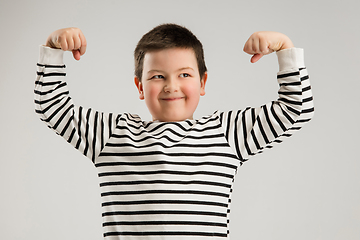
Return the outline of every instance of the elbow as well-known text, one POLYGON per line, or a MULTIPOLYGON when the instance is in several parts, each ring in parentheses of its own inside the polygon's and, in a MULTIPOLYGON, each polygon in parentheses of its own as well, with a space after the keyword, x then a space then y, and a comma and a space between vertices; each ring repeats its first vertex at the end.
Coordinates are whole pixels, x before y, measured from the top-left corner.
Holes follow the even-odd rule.
POLYGON ((309 116, 310 120, 313 119, 315 110, 314 108, 315 107, 311 108, 311 113, 310 111, 309 116))
POLYGON ((315 110, 313 102, 313 98, 311 95, 310 97, 303 99, 301 115, 301 118, 306 119, 309 121, 313 118, 315 110))
POLYGON ((305 120, 302 121, 307 122, 308 122, 312 120, 313 119, 315 110, 314 107, 310 107, 312 108, 304 109, 302 110, 301 114, 301 118, 305 120))

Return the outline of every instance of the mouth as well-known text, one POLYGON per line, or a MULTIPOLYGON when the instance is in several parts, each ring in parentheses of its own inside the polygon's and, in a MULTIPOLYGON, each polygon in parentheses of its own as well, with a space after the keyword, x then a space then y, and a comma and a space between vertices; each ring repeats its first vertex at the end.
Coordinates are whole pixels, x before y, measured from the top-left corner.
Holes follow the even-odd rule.
POLYGON ((168 101, 175 101, 183 99, 185 97, 174 97, 172 98, 161 98, 161 100, 168 101))

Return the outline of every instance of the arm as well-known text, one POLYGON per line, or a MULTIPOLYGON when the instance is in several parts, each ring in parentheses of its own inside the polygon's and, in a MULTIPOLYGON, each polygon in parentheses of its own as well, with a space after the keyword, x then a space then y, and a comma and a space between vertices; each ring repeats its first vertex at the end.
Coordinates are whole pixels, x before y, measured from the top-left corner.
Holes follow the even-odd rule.
MULTIPOLYGON (((63 49, 56 49, 55 44, 47 40, 47 46, 40 46, 40 53, 39 62, 37 65, 37 78, 35 84, 35 109, 41 120, 45 122, 49 128, 53 129, 56 133, 64 138, 77 149, 94 162, 96 157, 98 156, 104 145, 111 135, 112 131, 115 127, 117 116, 110 114, 105 114, 89 109, 74 106, 73 102, 69 94, 65 80, 65 66, 63 62, 63 49)), ((84 46, 75 45, 67 49, 73 52, 74 58, 79 60, 81 55, 85 53, 84 46)))
POLYGON ((301 129, 302 126, 312 118, 314 109, 310 84, 306 69, 304 65, 302 49, 293 48, 293 45, 289 38, 282 34, 271 32, 259 32, 251 36, 245 45, 244 51, 253 55, 251 61, 253 63, 259 60, 262 56, 270 53, 276 51, 279 63, 279 70, 277 78, 280 88, 278 92, 279 96, 277 100, 269 103, 258 108, 248 108, 242 111, 222 113, 221 119, 227 141, 241 161, 246 161, 252 156, 263 151, 266 148, 272 148, 275 143, 281 143, 284 139, 289 137, 295 132, 301 129))

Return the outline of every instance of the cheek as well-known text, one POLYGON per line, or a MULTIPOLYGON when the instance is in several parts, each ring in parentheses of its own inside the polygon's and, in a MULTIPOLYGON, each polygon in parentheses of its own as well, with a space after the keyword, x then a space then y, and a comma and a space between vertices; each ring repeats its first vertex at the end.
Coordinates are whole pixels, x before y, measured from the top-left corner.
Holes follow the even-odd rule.
POLYGON ((161 91, 161 87, 156 84, 147 84, 144 88, 144 94, 145 100, 150 102, 157 99, 159 94, 161 91))
POLYGON ((200 82, 199 84, 195 83, 191 84, 188 84, 183 87, 183 92, 189 97, 187 98, 195 99, 193 100, 199 99, 200 95, 200 82))
POLYGON ((183 92, 186 94, 187 98, 187 106, 190 111, 194 112, 197 107, 200 100, 200 84, 190 84, 192 85, 187 85, 184 89, 183 87, 183 92))

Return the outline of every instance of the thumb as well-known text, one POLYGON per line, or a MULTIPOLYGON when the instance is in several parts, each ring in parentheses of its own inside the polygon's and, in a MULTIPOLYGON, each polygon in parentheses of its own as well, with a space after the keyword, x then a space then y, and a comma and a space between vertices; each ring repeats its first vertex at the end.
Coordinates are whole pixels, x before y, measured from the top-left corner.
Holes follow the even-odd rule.
POLYGON ((76 60, 80 60, 80 55, 81 57, 80 50, 76 49, 78 50, 72 50, 73 56, 76 60))
POLYGON ((255 63, 256 62, 261 58, 263 57, 263 54, 254 54, 251 59, 251 61, 250 59, 251 63, 255 63))

